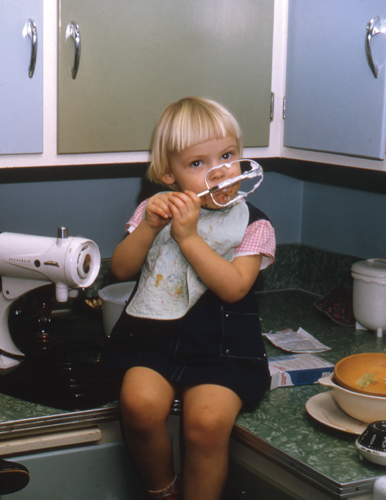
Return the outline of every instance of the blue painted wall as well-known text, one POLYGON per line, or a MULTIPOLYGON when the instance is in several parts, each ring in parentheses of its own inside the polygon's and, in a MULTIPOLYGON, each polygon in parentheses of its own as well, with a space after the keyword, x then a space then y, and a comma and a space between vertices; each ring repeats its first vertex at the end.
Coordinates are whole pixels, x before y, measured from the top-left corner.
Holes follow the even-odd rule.
MULTIPOLYGON (((366 258, 373 257, 386 257, 386 173, 275 159, 260 160, 266 174, 263 183, 251 197, 251 201, 265 212, 271 219, 276 230, 278 243, 299 243, 334 252, 366 258)), ((71 235, 88 237, 97 243, 104 258, 110 257, 116 245, 124 235, 124 225, 140 200, 147 196, 148 186, 143 178, 147 165, 108 165, 79 167, 31 169, 9 169, 0 171, 0 230, 4 231, 49 236, 55 236, 58 225, 68 226, 71 235)))
POLYGON ((369 171, 358 169, 321 165, 307 164, 307 172, 305 176, 302 205, 301 243, 314 247, 361 258, 386 258, 386 172, 369 171))

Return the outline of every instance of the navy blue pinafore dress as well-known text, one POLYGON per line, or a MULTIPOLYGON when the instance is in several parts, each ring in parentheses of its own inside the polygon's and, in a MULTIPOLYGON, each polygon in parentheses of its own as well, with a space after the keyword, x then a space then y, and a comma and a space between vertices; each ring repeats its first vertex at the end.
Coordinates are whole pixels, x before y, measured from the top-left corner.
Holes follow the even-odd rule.
MULTIPOLYGON (((234 303, 225 303, 209 290, 208 289, 182 318, 170 320, 157 320, 130 316, 124 310, 106 343, 103 359, 105 369, 128 369, 135 366, 143 366, 153 369, 171 382, 183 385, 214 384, 226 387, 234 391, 243 401, 245 411, 251 411, 256 407, 270 381, 267 357, 261 331, 257 297, 252 289, 241 301, 234 303)), ((250 223, 267 216, 253 207, 250 214, 250 223)))

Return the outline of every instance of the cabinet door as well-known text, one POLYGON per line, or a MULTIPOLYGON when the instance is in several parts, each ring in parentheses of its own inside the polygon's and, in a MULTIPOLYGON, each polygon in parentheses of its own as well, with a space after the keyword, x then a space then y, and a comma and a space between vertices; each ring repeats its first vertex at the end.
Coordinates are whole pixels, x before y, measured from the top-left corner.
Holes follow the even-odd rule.
POLYGON ((42 0, 27 0, 20 2, 1 0, 0 5, 0 131, 0 154, 42 153, 43 143, 43 60, 42 56, 43 12, 42 0), (37 35, 37 53, 35 71, 30 78, 31 56, 36 47, 32 48, 32 41, 37 35), (30 18, 34 24, 27 25, 30 18), (27 34, 29 30, 31 37, 27 34))
POLYGON ((269 142, 273 15, 273 0, 170 0, 161 2, 157 0, 111 0, 107 2, 91 0, 60 0, 59 43, 58 153, 74 153, 149 150, 151 142, 151 135, 159 115, 163 108, 172 102, 189 95, 199 95, 218 100, 235 114, 244 132, 246 146, 267 146, 269 142), (67 27, 72 20, 79 26, 81 39, 81 53, 79 70, 75 80, 71 74, 74 61, 75 40, 70 36, 66 38, 67 27))
POLYGON ((326 0, 319 2, 304 0, 290 0, 289 4, 285 126, 284 145, 290 147, 380 159, 385 157, 385 54, 386 34, 380 33, 373 38, 370 44, 372 50, 374 62, 381 66, 377 79, 373 74, 366 56, 366 32, 367 22, 379 16, 384 20, 386 16, 386 5, 384 0, 326 0))

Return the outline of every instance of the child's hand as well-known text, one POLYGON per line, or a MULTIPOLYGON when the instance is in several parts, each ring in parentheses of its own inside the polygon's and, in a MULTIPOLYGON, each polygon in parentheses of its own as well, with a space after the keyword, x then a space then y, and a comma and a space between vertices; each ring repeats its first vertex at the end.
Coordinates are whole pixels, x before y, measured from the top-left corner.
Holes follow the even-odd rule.
POLYGON ((159 193, 150 198, 147 204, 145 211, 145 220, 150 227, 154 229, 162 229, 169 221, 172 217, 172 213, 169 207, 169 200, 173 193, 159 193))
POLYGON ((172 224, 172 233, 175 240, 179 243, 188 238, 197 235, 197 225, 199 218, 201 205, 201 201, 193 191, 185 191, 184 193, 178 192, 173 192, 171 197, 169 199, 169 207, 173 217, 172 224))

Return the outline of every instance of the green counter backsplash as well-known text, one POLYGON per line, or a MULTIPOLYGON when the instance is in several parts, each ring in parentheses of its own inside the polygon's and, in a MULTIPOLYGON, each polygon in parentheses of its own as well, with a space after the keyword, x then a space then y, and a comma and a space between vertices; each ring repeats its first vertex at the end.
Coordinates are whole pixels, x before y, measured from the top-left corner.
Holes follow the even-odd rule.
POLYGON ((323 296, 338 285, 341 284, 347 287, 351 287, 352 283, 351 272, 351 267, 353 263, 363 259, 356 257, 342 255, 301 245, 293 244, 277 246, 276 259, 275 263, 260 274, 257 284, 258 290, 266 291, 270 290, 291 289, 291 288, 300 289, 323 296))

